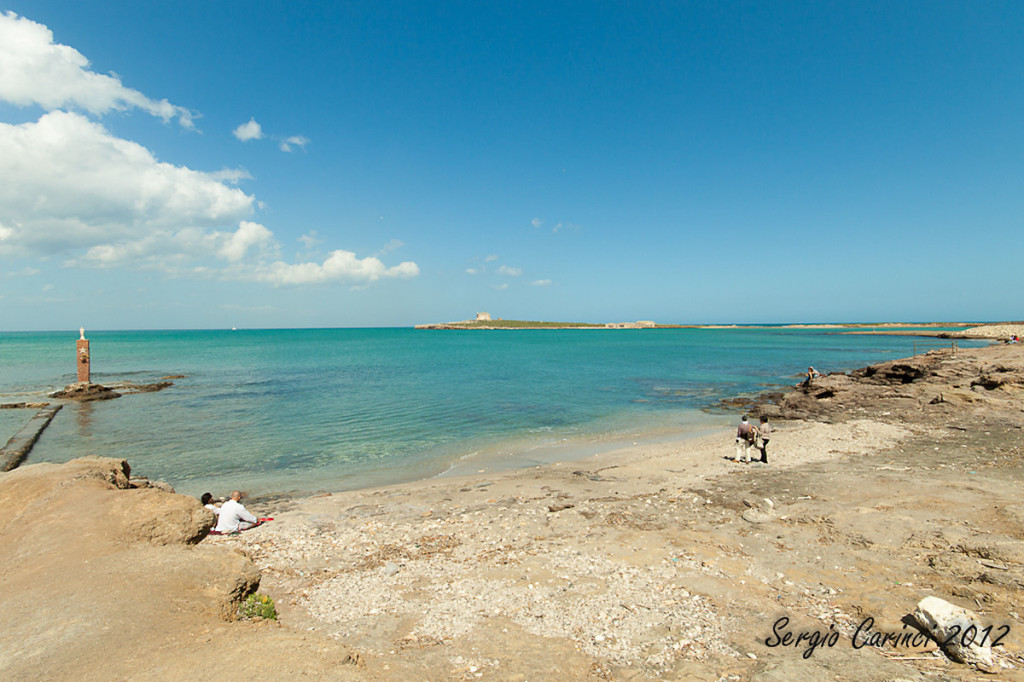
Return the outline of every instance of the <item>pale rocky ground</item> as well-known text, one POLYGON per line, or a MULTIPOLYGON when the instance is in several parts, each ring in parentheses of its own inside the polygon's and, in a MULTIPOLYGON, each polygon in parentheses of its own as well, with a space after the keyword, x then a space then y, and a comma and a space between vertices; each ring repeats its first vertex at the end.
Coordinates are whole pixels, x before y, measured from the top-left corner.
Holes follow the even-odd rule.
POLYGON ((987 325, 969 328, 955 334, 955 336, 961 336, 971 338, 986 338, 1004 340, 1010 339, 1014 334, 1019 338, 1024 338, 1024 323, 1009 324, 1001 324, 987 325))
POLYGON ((934 645, 854 649, 850 637, 866 617, 874 618, 874 631, 907 632, 903 620, 925 596, 936 596, 978 612, 982 624, 1010 630, 995 651, 998 669, 984 679, 1024 679, 1021 634, 1024 579, 1024 406, 1024 347, 1001 346, 886 363, 852 377, 832 375, 786 397, 775 410, 801 413, 811 420, 776 423, 769 466, 734 463, 731 431, 682 442, 638 446, 584 460, 506 473, 442 479, 254 506, 275 521, 241 534, 196 540, 209 520, 196 501, 149 488, 131 490, 111 461, 29 466, 0 477, 0 606, 10 619, 0 634, 0 677, 7 679, 92 679, 232 677, 255 679, 441 679, 956 680, 982 677, 978 670, 949 661, 934 645), (276 599, 281 621, 261 625, 224 619, 236 599, 254 582, 254 567, 261 573, 260 591, 276 599), (803 657, 808 646, 768 647, 774 624, 786 616, 790 632, 838 631, 837 644, 803 657))

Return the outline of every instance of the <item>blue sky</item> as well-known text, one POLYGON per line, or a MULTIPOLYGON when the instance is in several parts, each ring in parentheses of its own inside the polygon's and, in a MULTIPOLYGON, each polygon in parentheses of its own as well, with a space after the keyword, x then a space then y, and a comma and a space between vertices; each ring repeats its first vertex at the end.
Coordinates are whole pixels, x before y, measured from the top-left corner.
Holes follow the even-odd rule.
POLYGON ((389 326, 464 319, 480 311, 511 319, 687 323, 1022 319, 1024 244, 1024 2, 345 2, 0 2, 0 330, 71 329, 389 326))

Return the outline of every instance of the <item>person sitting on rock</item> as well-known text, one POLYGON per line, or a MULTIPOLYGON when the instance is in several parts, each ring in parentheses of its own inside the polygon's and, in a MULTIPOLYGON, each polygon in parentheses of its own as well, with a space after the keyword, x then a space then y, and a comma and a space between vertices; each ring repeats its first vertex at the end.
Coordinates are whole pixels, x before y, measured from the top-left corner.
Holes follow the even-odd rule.
POLYGON ((251 528, 259 524, 258 519, 247 510, 241 503, 242 493, 236 490, 232 492, 231 498, 221 506, 217 524, 215 530, 219 533, 227 533, 251 528))
POLYGON ((806 378, 803 383, 803 386, 809 386, 812 379, 820 377, 821 375, 813 366, 809 366, 807 372, 806 378))
POLYGON ((201 496, 200 500, 204 507, 212 511, 215 515, 219 515, 221 510, 220 508, 213 504, 213 498, 211 493, 207 492, 201 496))

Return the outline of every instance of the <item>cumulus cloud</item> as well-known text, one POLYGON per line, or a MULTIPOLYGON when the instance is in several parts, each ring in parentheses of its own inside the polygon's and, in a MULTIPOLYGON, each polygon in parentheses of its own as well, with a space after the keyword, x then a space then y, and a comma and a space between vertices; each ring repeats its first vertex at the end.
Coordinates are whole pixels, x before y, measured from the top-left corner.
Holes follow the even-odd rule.
POLYGON ((358 258, 354 253, 343 250, 332 251, 322 263, 306 262, 294 264, 268 259, 280 250, 270 230, 260 224, 243 221, 235 231, 200 230, 192 229, 152 234, 138 240, 114 244, 98 245, 88 250, 84 256, 68 263, 77 266, 118 267, 129 265, 139 268, 152 268, 180 275, 188 273, 225 280, 265 282, 275 286, 292 286, 338 282, 358 285, 371 283, 381 279, 403 279, 417 276, 420 272, 416 263, 407 261, 391 268, 375 257, 358 258), (224 267, 198 265, 211 255, 227 263, 224 267))
MULTIPOLYGON (((185 228, 178 230, 160 230, 133 238, 95 245, 87 250, 84 255, 66 260, 66 265, 103 268, 120 267, 150 268, 176 274, 191 271, 212 275, 218 272, 217 268, 204 265, 196 266, 213 258, 232 264, 239 263, 250 254, 252 247, 256 248, 251 260, 267 257, 277 257, 278 246, 269 230, 258 224, 242 221, 236 230, 219 230, 195 228, 185 228)), ((237 272, 239 266, 229 266, 224 272, 237 272)))
POLYGON ((234 129, 233 134, 237 139, 244 142, 252 140, 257 140, 263 138, 263 134, 262 127, 252 117, 249 122, 240 125, 234 129))
MULTIPOLYGON (((259 140, 267 137, 259 123, 252 117, 249 121, 238 126, 231 132, 239 141, 246 142, 253 140, 259 140)), ((279 149, 284 152, 293 152, 296 148, 304 149, 306 145, 310 143, 310 139, 302 135, 294 135, 283 138, 274 135, 270 135, 272 139, 277 139, 279 149)))
POLYGON ((273 236, 271 231, 259 224, 242 220, 237 231, 229 236, 218 251, 218 255, 231 262, 240 262, 253 247, 264 247, 273 244, 273 236))
MULTIPOLYGON (((8 12, 0 14, 0 100, 23 106, 37 105, 49 110, 36 121, 14 125, 0 122, 0 255, 46 259, 62 255, 65 267, 148 268, 179 275, 297 285, 338 281, 364 284, 384 278, 405 278, 419 275, 418 265, 409 261, 390 268, 376 257, 359 258, 350 251, 333 250, 323 262, 286 263, 280 260, 280 246, 270 229, 250 219, 260 202, 237 187, 239 181, 250 177, 245 170, 200 171, 159 161, 144 145, 117 137, 81 112, 97 115, 135 107, 167 120, 178 118, 183 125, 191 126, 190 112, 124 87, 116 77, 91 73, 88 61, 74 49, 55 43, 48 28, 8 12)), ((234 131, 240 139, 255 139, 263 133, 253 118, 234 131)), ((313 231, 301 239, 308 247, 318 241, 313 231)), ((303 146, 309 140, 295 136, 288 144, 303 146)), ((402 245, 394 239, 382 254, 402 245)), ((36 270, 27 267, 22 273, 35 274, 36 270)))
POLYGON ((483 260, 486 262, 492 262, 498 260, 499 256, 497 255, 489 255, 483 260))
POLYGON ((322 264, 310 263, 289 264, 278 261, 256 272, 256 279, 276 285, 293 285, 323 283, 337 280, 355 283, 368 283, 384 278, 409 278, 419 275, 419 267, 413 262, 403 262, 396 266, 388 268, 378 259, 374 257, 359 259, 354 253, 343 250, 334 250, 322 264))
POLYGON ((38 121, 17 125, 0 123, 0 223, 5 227, 0 251, 18 250, 38 254, 49 254, 128 239, 171 228, 235 224, 253 211, 254 198, 237 188, 227 186, 207 173, 158 161, 147 149, 136 143, 113 136, 103 126, 75 113, 59 111, 43 115, 38 121))
POLYGON ((503 275, 515 277, 516 276, 520 276, 522 273, 522 269, 520 268, 506 266, 504 264, 498 268, 498 273, 503 275))
POLYGON ((306 145, 309 144, 310 140, 304 136, 300 135, 294 135, 286 138, 279 143, 279 149, 284 152, 292 152, 294 147, 305 148, 306 145))
POLYGON ((548 279, 542 279, 531 282, 531 286, 546 287, 552 285, 552 280, 548 279))
POLYGON ((90 62, 74 48, 54 42, 53 33, 45 26, 8 11, 0 14, 0 99, 19 106, 37 105, 49 111, 61 108, 80 109, 96 115, 136 108, 167 121, 176 118, 183 127, 193 128, 193 114, 188 110, 164 100, 154 100, 133 89, 125 87, 115 75, 98 74, 89 69, 90 62))
MULTIPOLYGON (((420 272, 414 262, 388 268, 377 258, 360 259, 345 251, 334 251, 323 264, 270 262, 280 248, 269 229, 247 219, 255 207, 255 198, 207 173, 158 161, 150 152, 139 144, 112 136, 103 126, 75 113, 58 111, 45 114, 36 122, 14 125, 0 123, 0 253, 41 256, 67 255, 66 265, 96 267, 149 267, 180 274, 189 269, 210 276, 288 284, 332 281, 370 282, 387 277, 411 277, 420 272), (193 268, 213 258, 228 265, 193 268)), ((398 241, 386 246, 397 249, 398 241)))

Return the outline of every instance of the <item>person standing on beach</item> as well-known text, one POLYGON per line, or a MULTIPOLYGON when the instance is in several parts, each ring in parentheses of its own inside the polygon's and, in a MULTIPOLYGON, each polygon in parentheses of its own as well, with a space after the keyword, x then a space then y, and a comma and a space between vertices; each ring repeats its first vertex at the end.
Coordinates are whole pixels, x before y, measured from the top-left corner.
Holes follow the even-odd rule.
POLYGON ((232 491, 231 498, 221 506, 217 524, 215 530, 219 533, 227 533, 251 528, 258 524, 257 518, 249 512, 240 502, 242 496, 241 491, 232 491))
POLYGON ((742 460, 748 464, 750 461, 750 451, 757 437, 757 430, 748 420, 748 416, 744 415, 737 430, 736 439, 736 456, 734 461, 738 462, 742 460))
POLYGON ((761 462, 768 464, 767 447, 770 439, 771 431, 771 427, 768 421, 768 416, 762 415, 759 420, 760 422, 758 429, 760 438, 760 448, 762 456, 761 462))

